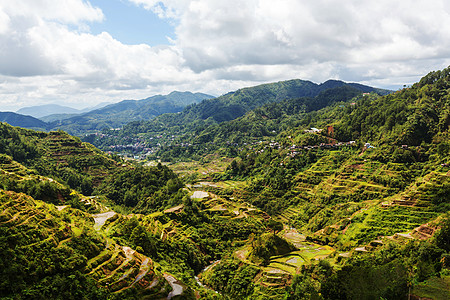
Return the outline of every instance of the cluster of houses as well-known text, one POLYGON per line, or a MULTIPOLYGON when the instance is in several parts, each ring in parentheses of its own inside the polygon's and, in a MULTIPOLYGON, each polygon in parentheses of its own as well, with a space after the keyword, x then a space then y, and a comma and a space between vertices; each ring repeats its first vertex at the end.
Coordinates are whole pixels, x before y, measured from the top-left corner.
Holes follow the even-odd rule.
MULTIPOLYGON (((183 143, 171 144, 176 138, 176 136, 166 134, 165 136, 161 135, 157 135, 153 137, 148 138, 154 142, 147 143, 141 138, 132 139, 135 143, 124 145, 113 145, 109 146, 109 150, 113 152, 120 153, 120 155, 142 160, 155 153, 161 148, 162 144, 166 144, 166 146, 187 147, 196 146, 190 143, 183 143), (164 140, 159 140, 164 138, 164 140)), ((321 143, 317 145, 311 145, 303 146, 293 145, 285 148, 284 149, 280 143, 273 140, 269 142, 262 141, 251 143, 244 143, 240 145, 237 143, 229 141, 225 143, 229 146, 237 147, 242 146, 237 151, 243 151, 245 147, 248 150, 255 150, 255 153, 263 153, 267 148, 288 150, 287 156, 294 157, 302 152, 302 150, 323 149, 336 149, 342 147, 354 147, 358 145, 355 141, 343 142, 338 142, 335 140, 329 139, 334 142, 328 143, 321 143), (265 144, 263 148, 261 148, 261 144, 265 144)), ((312 128, 303 131, 306 133, 319 134, 324 130, 312 127, 312 128)), ((327 126, 326 131, 326 135, 333 137, 334 135, 334 130, 333 126, 327 126)), ((365 150, 375 148, 369 142, 364 145, 365 150)), ((95 134, 100 137, 111 137, 111 135, 100 133, 95 134)), ((408 147, 404 144, 402 148, 408 147)))
MULTIPOLYGON (((287 148, 283 148, 290 151, 288 156, 293 157, 301 153, 302 150, 323 149, 335 149, 343 147, 353 147, 357 146, 356 141, 348 141, 350 142, 326 143, 321 143, 318 145, 311 145, 303 146, 293 145, 287 148)), ((259 150, 254 151, 259 154, 264 153, 266 149, 270 148, 275 149, 282 149, 282 146, 278 142, 272 141, 259 150)), ((259 145, 265 142, 261 141, 258 143, 254 143, 250 145, 259 145)), ((247 150, 253 150, 253 146, 249 146, 247 150)), ((243 151, 243 147, 238 150, 243 151)), ((246 143, 243 145, 245 146, 248 144, 246 143)))
MULTIPOLYGON (((172 142, 175 140, 176 136, 172 135, 168 135, 160 134, 153 137, 148 137, 148 140, 141 137, 132 138, 131 143, 125 144, 116 144, 108 146, 108 153, 118 153, 118 155, 129 158, 144 160, 150 155, 154 153, 159 150, 162 144, 167 141, 172 142), (164 142, 160 140, 164 138, 164 142)), ((122 139, 117 135, 97 132, 92 134, 99 138, 113 138, 114 140, 118 140, 122 139)), ((183 147, 192 146, 192 144, 184 143, 177 145, 183 147)))
POLYGON ((291 152, 289 155, 290 157, 294 157, 299 154, 302 153, 297 150, 302 150, 323 149, 335 149, 340 148, 345 146, 346 147, 350 146, 351 147, 357 146, 356 142, 354 141, 351 141, 347 142, 341 142, 332 144, 322 143, 318 145, 298 146, 294 145, 290 147, 291 152))

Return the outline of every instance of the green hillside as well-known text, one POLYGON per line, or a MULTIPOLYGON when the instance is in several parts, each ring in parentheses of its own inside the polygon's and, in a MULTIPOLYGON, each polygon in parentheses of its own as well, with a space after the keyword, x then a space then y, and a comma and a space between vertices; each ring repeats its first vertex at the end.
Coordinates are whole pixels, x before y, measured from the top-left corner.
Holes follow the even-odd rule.
POLYGON ((19 126, 25 128, 41 130, 45 130, 48 128, 48 124, 38 119, 31 116, 10 112, 0 112, 0 120, 1 122, 5 122, 13 126, 19 126))
POLYGON ((49 128, 56 129, 61 129, 75 135, 82 135, 88 132, 102 131, 105 128, 118 128, 132 121, 143 120, 150 120, 161 114, 170 113, 176 113, 182 111, 184 107, 199 102, 203 100, 213 98, 209 95, 200 93, 180 92, 173 92, 167 95, 158 95, 140 100, 124 100, 115 104, 111 104, 99 109, 93 110, 89 112, 55 121, 49 122, 49 128))
POLYGON ((86 136, 84 140, 89 142, 104 150, 118 151, 125 150, 131 153, 141 153, 149 149, 154 157, 161 156, 164 160, 168 157, 174 158, 181 156, 175 152, 188 152, 188 157, 193 153, 198 153, 203 149, 210 153, 218 149, 218 145, 224 147, 227 143, 254 142, 265 136, 270 137, 289 127, 297 126, 291 122, 299 122, 299 118, 306 113, 318 110, 341 101, 347 101, 366 92, 371 92, 375 95, 388 93, 388 91, 360 85, 331 80, 319 85, 308 81, 296 80, 291 80, 241 89, 216 98, 203 101, 198 104, 186 107, 180 114, 165 114, 146 122, 130 122, 121 130, 104 130, 103 134, 86 136), (214 143, 214 146, 204 147, 208 143, 214 143))
MULTIPOLYGON (((148 139, 159 145, 144 164, 133 163, 113 154, 107 154, 62 131, 40 132, 0 124, 0 248, 0 297, 8 299, 63 298, 76 299, 400 299, 426 297, 437 300, 448 298, 450 271, 450 120, 450 68, 429 74, 411 87, 382 97, 373 90, 363 93, 354 86, 332 81, 323 84, 323 90, 311 95, 292 97, 296 90, 314 86, 307 82, 286 82, 224 95, 233 117, 227 121, 210 116, 204 121, 197 113, 189 123, 186 115, 209 101, 191 106, 180 114, 163 116, 150 123, 131 123, 120 134, 132 133, 136 144, 148 139), (235 104, 248 106, 240 116, 234 115, 235 104), (178 118, 183 123, 170 123, 178 118)), ((112 141, 116 138, 104 132, 102 138, 112 141)))
MULTIPOLYGON (((219 97, 201 102, 197 105, 193 105, 185 109, 181 114, 173 116, 172 122, 177 123, 186 123, 186 121, 201 120, 205 120, 211 118, 216 122, 220 122, 232 120, 245 114, 246 112, 269 103, 279 102, 287 99, 291 99, 303 97, 315 97, 320 93, 328 89, 346 86, 361 92, 380 92, 380 94, 385 94, 389 91, 380 90, 370 87, 361 85, 349 84, 339 81, 328 81, 322 84, 317 84, 307 81, 295 79, 295 80, 284 81, 272 83, 246 88, 231 92, 219 97)), ((164 118, 169 116, 164 116, 161 121, 164 122, 164 118)))

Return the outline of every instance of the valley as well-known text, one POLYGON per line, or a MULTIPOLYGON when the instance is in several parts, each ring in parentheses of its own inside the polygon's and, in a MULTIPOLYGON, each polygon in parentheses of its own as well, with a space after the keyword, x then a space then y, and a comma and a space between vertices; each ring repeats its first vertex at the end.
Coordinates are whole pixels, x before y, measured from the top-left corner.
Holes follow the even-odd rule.
POLYGON ((450 68, 429 74, 411 87, 392 93, 369 87, 330 81, 320 85, 298 80, 251 87, 186 106, 180 113, 155 115, 152 120, 131 122, 119 130, 106 129, 93 135, 74 137, 61 130, 43 132, 0 124, 0 297, 7 299, 65 298, 70 299, 423 299, 449 299, 450 257, 450 132, 450 68), (125 150, 119 146, 135 145, 125 150))

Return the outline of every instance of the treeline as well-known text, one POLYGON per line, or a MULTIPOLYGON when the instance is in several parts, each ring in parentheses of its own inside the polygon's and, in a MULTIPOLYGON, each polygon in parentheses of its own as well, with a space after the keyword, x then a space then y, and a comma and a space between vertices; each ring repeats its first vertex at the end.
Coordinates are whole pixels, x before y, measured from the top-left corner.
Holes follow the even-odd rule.
POLYGON ((105 195, 117 205, 122 205, 133 208, 138 206, 141 211, 150 212, 159 210, 171 205, 176 205, 180 200, 183 195, 180 190, 184 186, 176 174, 166 166, 159 164, 154 167, 142 167, 140 166, 128 169, 122 169, 106 178, 98 188, 94 192, 99 195, 105 195))
POLYGON ((448 91, 450 84, 450 67, 441 71, 432 72, 411 87, 372 101, 368 99, 358 102, 353 110, 348 109, 347 113, 337 125, 335 129, 336 137, 340 140, 352 140, 361 139, 369 141, 378 141, 378 143, 390 143, 398 145, 421 145, 421 143, 431 143, 434 136, 448 130, 450 123, 450 101, 448 91))
MULTIPOLYGON (((286 299, 409 299, 408 295, 415 292, 412 287, 433 276, 441 277, 449 275, 450 243, 450 219, 448 214, 441 221, 441 228, 430 241, 410 241, 402 243, 390 243, 370 253, 366 253, 351 256, 342 267, 331 266, 326 260, 302 267, 301 273, 295 276, 293 283, 287 290, 286 299)), ((440 300, 448 296, 448 292, 442 291, 440 300)))
POLYGON ((104 131, 104 136, 89 136, 84 139, 105 150, 111 145, 124 145, 137 140, 139 135, 139 141, 147 147, 152 147, 160 149, 151 157, 160 157, 165 160, 182 159, 196 159, 206 152, 211 153, 230 144, 249 142, 266 137, 275 137, 280 132, 299 125, 306 113, 318 110, 338 102, 347 101, 364 92, 371 92, 384 94, 388 91, 378 90, 370 87, 336 81, 329 81, 320 85, 297 80, 270 84, 244 89, 213 99, 205 100, 199 104, 189 106, 179 114, 166 114, 147 122, 141 121, 128 124, 121 131, 104 131), (194 145, 194 150, 190 149, 186 144, 194 145))

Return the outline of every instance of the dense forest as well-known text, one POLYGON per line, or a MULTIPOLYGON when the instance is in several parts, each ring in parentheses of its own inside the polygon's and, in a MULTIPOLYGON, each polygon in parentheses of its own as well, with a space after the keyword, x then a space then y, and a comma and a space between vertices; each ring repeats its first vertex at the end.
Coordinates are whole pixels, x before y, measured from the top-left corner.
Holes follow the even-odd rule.
POLYGON ((299 124, 311 119, 311 114, 307 114, 362 94, 366 91, 372 91, 373 95, 386 94, 387 91, 359 85, 330 80, 320 85, 309 82, 294 80, 244 89, 213 99, 206 100, 196 105, 187 106, 180 114, 164 114, 150 121, 131 122, 119 130, 103 130, 102 134, 94 134, 83 137, 84 141, 91 143, 102 150, 109 151, 137 153, 141 154, 147 150, 151 159, 197 159, 206 153, 212 153, 221 148, 246 142, 256 142, 263 138, 270 138, 289 128, 297 128, 299 124), (227 117, 218 116, 224 113, 228 113, 227 117))
POLYGON ((430 73, 412 86, 389 94, 372 88, 333 81, 318 85, 303 81, 290 81, 245 89, 187 107, 182 113, 162 115, 149 122, 132 122, 119 131, 109 130, 81 139, 61 131, 41 132, 0 124, 0 298, 9 299, 386 299, 450 299, 450 68, 430 73), (127 160, 118 154, 102 152, 85 141, 92 142, 106 150, 116 143, 143 143, 150 153, 145 161, 127 160))

